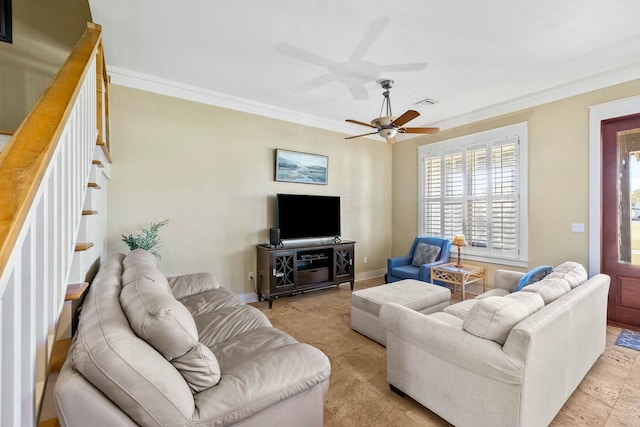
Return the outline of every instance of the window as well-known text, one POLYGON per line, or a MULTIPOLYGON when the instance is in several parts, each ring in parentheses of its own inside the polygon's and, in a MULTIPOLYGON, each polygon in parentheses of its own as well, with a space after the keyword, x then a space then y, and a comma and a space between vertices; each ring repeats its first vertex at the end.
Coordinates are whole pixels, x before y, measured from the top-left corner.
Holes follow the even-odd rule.
POLYGON ((527 234, 526 222, 527 204, 527 122, 515 125, 426 145, 419 147, 420 200, 419 229, 420 235, 431 235, 452 239, 455 234, 464 233, 468 246, 463 249, 465 258, 475 260, 518 266, 526 266, 527 234))

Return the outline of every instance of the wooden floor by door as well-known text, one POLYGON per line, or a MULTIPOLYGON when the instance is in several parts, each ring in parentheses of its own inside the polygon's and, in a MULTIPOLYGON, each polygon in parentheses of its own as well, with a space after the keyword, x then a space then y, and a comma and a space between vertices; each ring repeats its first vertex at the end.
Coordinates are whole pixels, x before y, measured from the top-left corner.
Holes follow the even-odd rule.
POLYGON ((622 324, 640 326, 640 114, 602 121, 602 215, 601 258, 602 272, 611 276, 611 284, 608 303, 608 317, 610 321, 622 324))

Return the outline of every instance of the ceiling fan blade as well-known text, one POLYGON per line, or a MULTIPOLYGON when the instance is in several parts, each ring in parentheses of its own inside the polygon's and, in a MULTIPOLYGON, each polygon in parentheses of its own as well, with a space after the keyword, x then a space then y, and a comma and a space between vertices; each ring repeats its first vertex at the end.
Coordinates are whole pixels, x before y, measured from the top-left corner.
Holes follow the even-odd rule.
POLYGON ((311 79, 289 88, 289 91, 295 94, 301 94, 309 92, 331 82, 335 80, 334 76, 329 74, 325 74, 311 79))
POLYGON ((417 63, 397 64, 381 65, 380 68, 381 72, 395 72, 414 71, 418 71, 425 68, 429 65, 425 62, 426 63, 417 63))
POLYGON ((398 140, 395 136, 393 137, 387 138, 387 143, 390 144, 394 144, 398 142, 398 140))
POLYGON ((278 42, 275 46, 276 51, 282 54, 301 61, 317 65, 331 70, 336 64, 335 62, 321 56, 297 47, 283 42, 278 42))
POLYGON ((372 125, 372 124, 359 121, 352 119, 346 119, 346 121, 352 123, 361 125, 377 129, 377 126, 372 125))
POLYGON ((365 85, 355 83, 349 80, 339 79, 341 81, 347 86, 354 100, 365 100, 369 99, 369 95, 367 91, 364 86, 365 85))
POLYGON ((376 134, 378 133, 376 130, 375 132, 367 133, 353 136, 345 137, 345 139, 352 139, 364 136, 376 134))
POLYGON ((418 128, 402 128, 398 129, 398 132, 402 133, 419 134, 434 134, 439 132, 439 128, 433 127, 422 127, 418 128))
POLYGON ((383 30, 388 24, 390 22, 390 18, 386 16, 382 16, 375 19, 370 23, 362 36, 360 41, 350 56, 350 61, 358 61, 362 60, 366 53, 370 48, 383 30))
POLYGON ((399 126, 401 126, 410 121, 414 119, 420 115, 420 113, 414 110, 409 110, 397 118, 392 122, 392 125, 399 126))

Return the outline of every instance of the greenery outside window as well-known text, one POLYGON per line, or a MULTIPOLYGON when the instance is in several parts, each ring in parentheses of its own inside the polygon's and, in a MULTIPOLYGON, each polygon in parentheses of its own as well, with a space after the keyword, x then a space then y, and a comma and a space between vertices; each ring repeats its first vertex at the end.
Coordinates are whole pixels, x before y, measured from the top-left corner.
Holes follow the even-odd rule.
POLYGON ((437 236, 451 239, 457 234, 464 233, 468 245, 464 250, 464 258, 473 260, 517 266, 527 266, 527 228, 526 224, 527 204, 527 155, 528 127, 526 122, 419 147, 419 235, 437 236))

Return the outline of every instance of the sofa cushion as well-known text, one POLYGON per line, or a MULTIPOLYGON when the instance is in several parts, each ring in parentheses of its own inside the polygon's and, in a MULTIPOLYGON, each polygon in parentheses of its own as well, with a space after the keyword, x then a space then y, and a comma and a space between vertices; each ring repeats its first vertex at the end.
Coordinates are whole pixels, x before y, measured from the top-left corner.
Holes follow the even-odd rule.
POLYGON ((501 345, 504 344, 512 328, 521 321, 544 306, 544 302, 541 296, 536 293, 526 292, 528 293, 516 293, 501 297, 490 297, 481 300, 472 307, 464 319, 463 326, 463 330, 481 338, 492 340, 501 345))
POLYGON ((156 268, 148 264, 133 264, 123 270, 122 277, 122 287, 124 288, 137 281, 143 279, 155 284, 165 292, 170 294, 171 292, 168 281, 164 275, 156 268))
POLYGON ((419 267, 420 265, 434 262, 437 258, 441 250, 440 247, 421 242, 417 244, 415 249, 414 254, 411 265, 415 267, 419 267))
POLYGON ((565 280, 558 277, 547 277, 544 279, 531 285, 525 287, 522 291, 525 292, 532 292, 537 293, 542 297, 545 304, 546 305, 554 301, 571 290, 569 283, 565 280))
POLYGON ((168 283, 175 298, 179 299, 207 291, 220 288, 220 284, 216 277, 209 273, 195 273, 193 274, 182 275, 168 278, 168 283))
POLYGON ((178 369, 194 394, 217 385, 221 377, 221 370, 216 357, 211 350, 201 343, 197 343, 197 345, 184 355, 173 359, 171 362, 176 369, 178 369))
POLYGON ((443 312, 453 315, 462 320, 463 320, 474 305, 481 300, 475 299, 469 299, 449 306, 443 309, 443 312))
POLYGON ((157 420, 162 420, 165 425, 184 425, 185 419, 189 419, 195 411, 193 395, 183 377, 162 355, 146 342, 134 334, 120 304, 119 297, 121 289, 121 272, 114 268, 105 269, 101 268, 94 279, 85 299, 79 324, 70 352, 73 367, 133 420, 140 425, 158 425, 157 420))
POLYGON ((517 284, 514 290, 516 292, 522 290, 526 286, 530 285, 541 280, 548 275, 553 271, 553 266, 539 266, 532 269, 519 279, 517 284))
POLYGON ((270 327, 271 324, 266 316, 260 311, 254 307, 240 304, 233 306, 223 307, 217 310, 208 312, 204 312, 194 317, 198 330, 200 342, 211 348, 215 345, 228 339, 258 328, 270 327))
POLYGON ((220 370, 214 355, 209 351, 197 350, 193 351, 198 345, 198 333, 194 319, 185 306, 175 299, 171 293, 146 279, 141 278, 121 290, 120 299, 123 310, 129 321, 132 330, 141 338, 150 344, 178 369, 183 376, 194 393, 202 391, 201 385, 206 384, 207 388, 218 383, 220 376, 220 370), (186 358, 182 358, 191 352, 186 358), (202 380, 208 376, 208 380, 202 380))
POLYGON ((122 264, 125 269, 133 265, 140 264, 145 264, 150 265, 155 268, 157 264, 157 260, 155 256, 149 252, 143 249, 136 249, 128 253, 122 262, 122 264))
POLYGON ((568 261, 555 267, 548 277, 555 278, 560 278, 566 280, 569 284, 572 289, 578 286, 584 282, 588 279, 588 275, 586 271, 582 265, 578 263, 570 261, 568 261))
POLYGON ((475 297, 476 300, 479 300, 494 296, 502 297, 510 294, 510 291, 506 289, 500 288, 493 288, 475 297))

